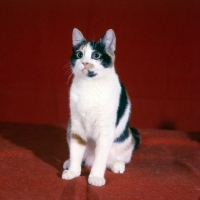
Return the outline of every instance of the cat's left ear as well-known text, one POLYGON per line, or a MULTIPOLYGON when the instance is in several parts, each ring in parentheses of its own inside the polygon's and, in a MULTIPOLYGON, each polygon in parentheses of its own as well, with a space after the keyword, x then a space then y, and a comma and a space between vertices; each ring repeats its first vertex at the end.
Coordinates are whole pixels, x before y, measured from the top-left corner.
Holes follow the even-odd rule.
POLYGON ((112 52, 115 52, 116 48, 116 37, 114 31, 111 29, 110 28, 100 40, 105 46, 106 48, 107 49, 112 52))

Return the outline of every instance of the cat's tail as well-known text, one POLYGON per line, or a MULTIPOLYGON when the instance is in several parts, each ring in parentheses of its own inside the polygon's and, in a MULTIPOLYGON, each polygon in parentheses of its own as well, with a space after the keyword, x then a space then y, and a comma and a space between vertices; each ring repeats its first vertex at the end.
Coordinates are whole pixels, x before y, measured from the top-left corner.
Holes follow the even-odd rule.
POLYGON ((138 145, 140 144, 141 138, 140 134, 137 129, 133 128, 130 128, 135 141, 135 148, 133 149, 137 149, 138 145))

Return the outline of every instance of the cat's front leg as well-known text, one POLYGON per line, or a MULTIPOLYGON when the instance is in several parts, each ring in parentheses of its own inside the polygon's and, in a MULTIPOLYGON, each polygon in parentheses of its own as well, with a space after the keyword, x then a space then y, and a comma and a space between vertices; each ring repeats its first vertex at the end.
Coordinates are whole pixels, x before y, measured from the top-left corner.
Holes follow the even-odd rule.
POLYGON ((113 136, 111 132, 109 135, 103 133, 98 139, 96 142, 95 155, 95 159, 88 179, 89 184, 96 186, 101 186, 105 185, 104 173, 105 173, 106 166, 107 160, 111 146, 113 141, 113 136))
POLYGON ((70 180, 76 177, 80 176, 81 170, 81 165, 83 156, 86 146, 86 140, 83 139, 80 135, 76 133, 72 133, 70 139, 69 143, 70 153, 70 157, 69 168, 68 170, 64 170, 62 175, 62 179, 65 179, 70 180))

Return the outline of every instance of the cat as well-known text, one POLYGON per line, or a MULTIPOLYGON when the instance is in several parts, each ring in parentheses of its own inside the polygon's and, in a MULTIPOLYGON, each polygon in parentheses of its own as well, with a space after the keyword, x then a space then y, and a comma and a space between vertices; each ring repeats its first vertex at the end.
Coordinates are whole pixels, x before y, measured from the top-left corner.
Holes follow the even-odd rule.
POLYGON ((113 173, 123 173, 125 170, 125 164, 130 162, 133 150, 136 149, 140 141, 140 135, 137 130, 129 127, 129 120, 131 108, 131 103, 127 93, 123 84, 120 82, 114 66, 116 45, 116 39, 114 31, 110 28, 98 42, 92 41, 87 41, 79 30, 75 28, 73 29, 72 38, 73 44, 71 60, 71 66, 74 77, 70 90, 70 118, 67 130, 67 138, 70 154, 69 160, 65 161, 63 165, 64 170, 62 176, 63 179, 69 180, 79 176, 81 172, 81 166, 92 166, 88 180, 89 184, 96 186, 103 186, 105 182, 104 174, 107 166, 113 173))

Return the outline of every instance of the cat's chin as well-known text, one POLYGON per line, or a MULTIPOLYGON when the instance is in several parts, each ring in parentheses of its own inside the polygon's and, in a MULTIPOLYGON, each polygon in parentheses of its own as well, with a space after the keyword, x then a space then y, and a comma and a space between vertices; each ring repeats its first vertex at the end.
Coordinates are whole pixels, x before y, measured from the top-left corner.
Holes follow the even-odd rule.
POLYGON ((84 68, 82 71, 83 74, 88 76, 89 77, 93 77, 97 75, 97 74, 92 71, 88 70, 89 69, 84 68))
POLYGON ((87 75, 88 73, 88 69, 84 68, 82 71, 83 74, 87 75))

